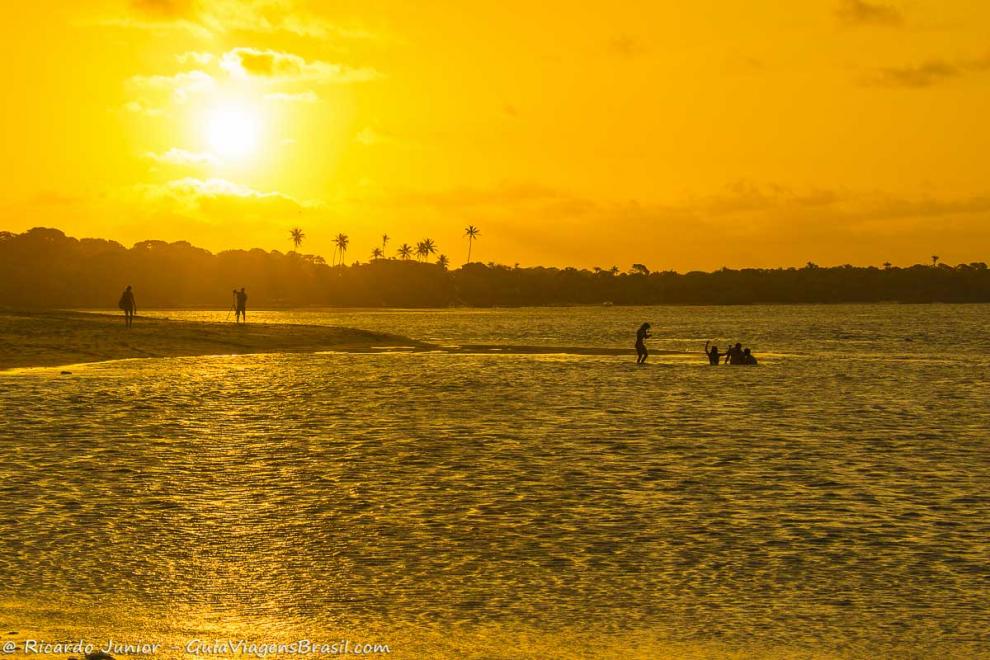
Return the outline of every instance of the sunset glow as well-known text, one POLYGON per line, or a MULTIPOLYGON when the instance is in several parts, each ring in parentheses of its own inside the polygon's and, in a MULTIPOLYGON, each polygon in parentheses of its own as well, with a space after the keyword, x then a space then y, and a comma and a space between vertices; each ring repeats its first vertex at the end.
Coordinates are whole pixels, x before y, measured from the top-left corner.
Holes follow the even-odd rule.
POLYGON ((924 264, 934 252, 951 264, 983 260, 990 238, 988 45, 989 5, 958 0, 815 0, 786 7, 768 0, 700 6, 671 2, 588 3, 432 3, 412 9, 406 2, 330 3, 301 0, 90 0, 83 2, 5 3, 1 9, 10 71, 0 131, 7 155, 0 191, 7 231, 49 225, 74 236, 101 236, 129 244, 143 239, 186 240, 211 250, 257 247, 284 250, 287 229, 298 223, 309 237, 301 250, 331 259, 334 235, 348 234, 354 254, 365 260, 386 232, 402 244, 430 236, 456 266, 466 259, 465 225, 484 228, 473 254, 479 260, 511 264, 692 270, 750 266, 924 264))
POLYGON ((261 130, 261 125, 258 119, 249 108, 233 106, 217 108, 210 112, 204 123, 206 140, 213 151, 223 158, 240 159, 253 155, 257 149, 261 130))

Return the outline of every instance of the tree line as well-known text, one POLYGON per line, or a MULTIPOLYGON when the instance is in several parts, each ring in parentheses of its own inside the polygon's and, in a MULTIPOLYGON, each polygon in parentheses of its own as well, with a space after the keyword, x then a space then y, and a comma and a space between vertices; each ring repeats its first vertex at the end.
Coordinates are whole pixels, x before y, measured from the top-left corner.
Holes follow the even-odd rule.
POLYGON ((336 306, 369 307, 523 306, 528 305, 610 304, 614 305, 901 302, 990 302, 990 272, 984 262, 950 266, 934 258, 928 263, 911 266, 821 267, 811 263, 799 268, 751 269, 723 269, 712 272, 650 271, 646 266, 634 263, 627 272, 616 267, 590 269, 512 266, 472 262, 450 270, 445 259, 435 263, 374 253, 368 262, 327 264, 323 258, 294 251, 230 250, 215 254, 186 242, 142 241, 129 248, 113 241, 91 238, 75 239, 54 228, 35 228, 22 233, 0 232, 0 306, 23 308, 114 308, 124 286, 133 285, 139 307, 225 307, 231 304, 231 289, 246 287, 253 307, 336 306))

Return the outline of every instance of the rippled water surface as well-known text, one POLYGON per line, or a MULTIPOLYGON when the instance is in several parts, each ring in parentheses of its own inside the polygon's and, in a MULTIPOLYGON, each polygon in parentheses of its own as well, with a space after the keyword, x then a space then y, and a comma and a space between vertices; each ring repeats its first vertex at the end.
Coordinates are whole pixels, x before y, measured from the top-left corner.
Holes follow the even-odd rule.
MULTIPOLYGON (((606 355, 320 354, 130 360, 74 368, 71 378, 49 369, 0 375, 0 521, 0 634, 20 637, 150 639, 180 646, 192 637, 247 637, 260 640, 347 639, 388 643, 395 657, 646 657, 700 655, 990 657, 990 446, 988 306, 861 306, 853 307, 620 308, 407 312, 259 312, 252 320, 339 324, 388 331, 437 342, 623 347, 641 320, 653 321, 657 348, 698 351, 695 357, 666 356, 640 369, 627 357, 606 355), (711 337, 744 340, 764 360, 758 368, 707 367, 698 344, 711 337)), ((210 318, 224 313, 166 312, 172 318, 210 318)))

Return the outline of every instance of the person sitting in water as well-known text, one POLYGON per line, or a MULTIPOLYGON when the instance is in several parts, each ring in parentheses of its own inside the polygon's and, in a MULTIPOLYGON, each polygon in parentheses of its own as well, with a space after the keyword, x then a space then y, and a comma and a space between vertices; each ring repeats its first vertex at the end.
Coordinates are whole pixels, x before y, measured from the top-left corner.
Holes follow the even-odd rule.
POLYGON ((235 309, 235 322, 242 322, 246 323, 246 306, 247 296, 244 286, 240 291, 234 290, 235 300, 236 298, 235 309))
POLYGON ((752 354, 750 348, 746 347, 743 351, 743 360, 742 364, 747 365, 757 365, 758 363, 757 359, 752 354))
POLYGON ((741 343, 737 342, 734 346, 730 347, 725 354, 725 364, 738 365, 743 364, 743 351, 741 343))
POLYGON ((122 295, 117 306, 125 312, 125 324, 128 328, 132 326, 133 318, 136 313, 136 304, 131 285, 128 285, 122 295))
POLYGON ((724 357, 727 353, 724 354, 719 352, 718 346, 713 346, 709 349, 710 342, 706 342, 704 352, 708 356, 710 365, 719 365, 721 357, 724 357))
POLYGON ((651 336, 649 331, 652 326, 648 323, 643 323, 637 331, 635 347, 638 355, 637 364, 644 364, 648 356, 648 352, 645 345, 645 340, 651 336))

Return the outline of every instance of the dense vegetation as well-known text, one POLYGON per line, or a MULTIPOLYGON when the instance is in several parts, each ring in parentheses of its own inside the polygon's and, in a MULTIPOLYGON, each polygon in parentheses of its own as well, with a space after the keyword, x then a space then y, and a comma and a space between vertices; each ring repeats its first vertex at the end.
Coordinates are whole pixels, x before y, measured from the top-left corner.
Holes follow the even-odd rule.
POLYGON ((319 256, 258 250, 212 253, 183 242, 143 241, 129 249, 116 242, 99 239, 74 239, 55 229, 38 228, 19 234, 0 232, 0 306, 39 307, 113 308, 127 283, 134 287, 139 307, 227 307, 233 287, 247 287, 252 307, 321 305, 326 306, 386 306, 407 307, 551 305, 564 304, 711 304, 879 302, 990 302, 990 274, 985 263, 957 265, 918 265, 907 268, 846 266, 823 268, 810 264, 800 268, 721 270, 714 272, 652 272, 637 263, 630 271, 542 267, 522 268, 473 262, 455 270, 421 260, 380 258, 347 266, 330 266, 319 256))

